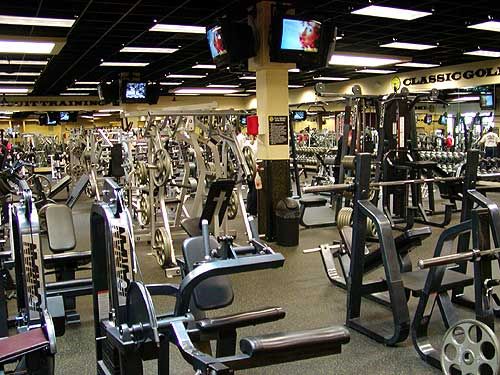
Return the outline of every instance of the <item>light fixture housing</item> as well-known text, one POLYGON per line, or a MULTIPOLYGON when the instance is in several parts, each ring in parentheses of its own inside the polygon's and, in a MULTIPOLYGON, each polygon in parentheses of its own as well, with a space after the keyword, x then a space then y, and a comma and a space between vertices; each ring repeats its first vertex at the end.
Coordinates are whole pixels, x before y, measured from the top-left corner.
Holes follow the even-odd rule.
POLYGON ((70 87, 72 88, 67 88, 67 91, 95 91, 98 89, 94 87, 70 87))
POLYGON ((4 84, 13 85, 26 85, 31 86, 29 85, 33 85, 36 83, 33 81, 1 81, 0 79, 0 85, 4 84))
POLYGON ((213 70, 217 68, 216 65, 212 64, 197 64, 192 66, 193 69, 208 69, 213 70))
POLYGON ((45 54, 43 55, 53 54, 54 48, 55 50, 56 43, 52 42, 42 41, 36 41, 14 40, 10 40, 0 39, 0 53, 17 54, 45 54))
POLYGON ((288 85, 288 88, 294 89, 299 88, 304 88, 304 85, 298 85, 290 84, 292 85, 288 85))
POLYGON ((390 65, 398 63, 406 62, 411 60, 411 58, 398 56, 383 55, 369 54, 365 54, 345 52, 334 52, 331 56, 329 62, 330 65, 352 66, 369 67, 377 67, 386 65, 390 65))
POLYGON ((470 25, 469 24, 468 28, 483 30, 489 31, 500 32, 500 22, 498 21, 494 21, 490 20, 490 21, 483 22, 478 24, 470 25))
POLYGON ((441 65, 437 64, 426 63, 410 62, 404 62, 406 63, 396 64, 396 66, 400 67, 419 68, 427 68, 438 67, 441 65))
POLYGON ((44 60, 0 60, 0 65, 35 65, 44 66, 48 64, 48 61, 44 60))
POLYGON ((53 27, 63 27, 68 28, 72 27, 75 21, 74 19, 45 18, 41 17, 32 17, 16 16, 0 15, 0 24, 4 24, 30 26, 53 27))
POLYGON ((157 24, 151 28, 150 27, 150 31, 180 33, 206 34, 206 28, 201 26, 176 25, 174 24, 157 24))
POLYGON ((480 97, 478 96, 463 96, 465 97, 455 98, 448 101, 453 102, 464 102, 479 101, 480 99, 480 97))
POLYGON ((125 47, 120 50, 120 52, 125 53, 151 53, 166 54, 170 54, 175 52, 179 50, 178 48, 166 48, 144 47, 125 47))
POLYGON ((137 62, 102 62, 100 65, 100 66, 105 67, 144 67, 149 65, 149 63, 137 62))
POLYGON ((185 79, 199 79, 204 78, 207 76, 205 75, 187 74, 170 74, 166 76, 166 78, 185 79))
POLYGON ((319 77, 313 77, 313 80, 322 81, 345 81, 350 79, 351 78, 341 77, 321 76, 317 76, 319 77))
POLYGON ((241 97, 247 97, 251 95, 252 94, 246 93, 233 93, 229 94, 225 94, 224 96, 241 97))
POLYGON ((101 83, 97 81, 96 81, 77 81, 73 83, 76 85, 97 85, 101 83))
POLYGON ((159 84, 162 86, 175 86, 182 85, 183 82, 160 82, 159 84))
POLYGON ((0 87, 0 94, 4 93, 17 94, 27 94, 30 90, 31 89, 25 88, 20 88, 4 87, 0 87))
POLYGON ((210 84, 205 87, 212 88, 237 88, 241 86, 234 84, 233 84, 210 84))
POLYGON ((301 70, 298 68, 291 68, 293 69, 288 69, 288 72, 293 73, 299 73, 301 70))
POLYGON ((176 94, 211 94, 215 95, 224 94, 231 94, 238 93, 244 91, 241 89, 219 88, 197 87, 187 87, 183 88, 178 88, 173 90, 172 92, 176 94))
POLYGON ((256 80, 256 76, 240 76, 239 79, 242 80, 256 80))
POLYGON ((498 58, 500 57, 500 51, 480 50, 473 50, 475 51, 465 52, 464 51, 464 55, 468 55, 485 57, 498 58))
POLYGON ((428 16, 433 14, 430 12, 417 11, 406 9, 391 7, 372 5, 351 12, 352 14, 369 16, 394 19, 405 20, 409 21, 428 16))
POLYGON ((59 95, 64 96, 88 96, 91 94, 87 92, 64 92, 59 94, 59 95))
POLYGON ((426 44, 422 44, 403 42, 392 42, 386 44, 380 45, 380 47, 389 48, 403 49, 412 50, 425 50, 435 48, 438 46, 434 45, 426 44))
POLYGON ((5 72, 0 72, 0 76, 5 76, 12 77, 19 76, 34 77, 39 76, 42 74, 39 72, 11 72, 13 73, 5 72))
POLYGON ((385 74, 394 73, 398 72, 396 70, 376 69, 363 69, 355 71, 359 73, 378 74, 385 74))

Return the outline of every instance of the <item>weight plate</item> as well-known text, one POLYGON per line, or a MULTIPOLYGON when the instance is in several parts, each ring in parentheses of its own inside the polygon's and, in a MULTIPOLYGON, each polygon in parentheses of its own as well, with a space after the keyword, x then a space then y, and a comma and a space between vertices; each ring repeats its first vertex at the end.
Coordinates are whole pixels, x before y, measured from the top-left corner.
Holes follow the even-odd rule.
POLYGON ((145 162, 139 161, 135 163, 135 172, 138 178, 140 184, 147 184, 149 179, 149 174, 148 170, 147 165, 145 162))
POLYGON ((155 311, 151 296, 146 287, 140 282, 132 281, 127 289, 126 316, 127 325, 131 327, 134 325, 142 326, 141 337, 133 337, 137 341, 142 341, 148 339, 155 340, 153 330, 157 330, 158 325, 155 311))
POLYGON ((463 374, 498 374, 500 370, 500 357, 499 353, 500 347, 499 342, 493 330, 485 324, 476 320, 470 319, 466 319, 458 322, 450 327, 447 331, 444 336, 441 354, 441 364, 443 372, 447 375, 458 373, 463 374))
POLYGON ((141 226, 145 226, 149 224, 150 217, 151 213, 151 210, 149 202, 149 196, 146 194, 142 194, 139 200, 138 208, 137 213, 137 219, 139 223, 141 226))
POLYGON ((170 157, 167 151, 163 148, 155 151, 153 162, 155 166, 153 177, 153 181, 157 187, 163 186, 171 176, 172 170, 172 162, 170 157))
POLYGON ((250 174, 251 172, 252 176, 255 175, 256 169, 256 163, 254 155, 252 150, 249 146, 245 146, 242 151, 247 165, 250 170, 250 174))
POLYGON ((156 229, 154 237, 154 245, 156 252, 157 261, 162 268, 167 268, 173 264, 173 260, 175 256, 173 249, 172 243, 172 239, 168 231, 164 227, 160 227, 156 229))
POLYGON ((228 218, 230 220, 234 220, 236 217, 238 213, 238 196, 236 192, 237 191, 233 191, 227 208, 228 218))

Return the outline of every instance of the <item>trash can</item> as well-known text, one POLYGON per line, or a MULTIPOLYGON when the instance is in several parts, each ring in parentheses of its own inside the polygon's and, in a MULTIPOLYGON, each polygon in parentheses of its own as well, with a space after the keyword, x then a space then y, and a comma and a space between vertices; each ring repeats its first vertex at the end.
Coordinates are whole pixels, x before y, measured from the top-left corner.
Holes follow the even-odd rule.
POLYGON ((281 200, 277 203, 275 212, 276 220, 276 226, 277 244, 283 246, 297 246, 299 243, 299 226, 300 210, 299 203, 295 200, 290 198, 286 198, 281 200))

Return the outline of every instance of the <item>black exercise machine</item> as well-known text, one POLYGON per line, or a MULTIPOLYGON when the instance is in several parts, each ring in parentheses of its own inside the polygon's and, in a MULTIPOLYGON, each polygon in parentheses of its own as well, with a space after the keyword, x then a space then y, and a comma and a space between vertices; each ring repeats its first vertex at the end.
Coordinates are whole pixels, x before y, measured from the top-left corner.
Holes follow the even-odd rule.
POLYGON ((104 202, 94 203, 91 214, 91 231, 94 290, 94 314, 98 373, 143 374, 142 361, 154 359, 158 360, 158 374, 169 374, 169 344, 177 347, 186 361, 200 374, 231 374, 239 370, 339 353, 343 344, 349 341, 349 332, 341 327, 331 327, 308 331, 243 338, 240 342, 241 354, 236 354, 236 332, 239 328, 282 319, 285 314, 281 307, 269 308, 226 316, 197 319, 190 307, 194 303, 199 308, 214 309, 232 303, 232 290, 224 276, 231 274, 281 267, 285 259, 254 237, 247 246, 234 247, 230 237, 222 238, 220 242, 209 236, 208 222, 204 220, 202 224, 202 236, 189 238, 183 243, 183 252, 186 257, 183 268, 187 271, 179 285, 167 284, 145 285, 134 278, 139 268, 135 256, 131 217, 124 205, 122 190, 111 179, 106 179, 104 202), (155 313, 151 296, 169 296, 175 298, 175 308, 173 312, 159 316, 155 313), (211 340, 216 340, 217 348, 214 356, 206 348, 206 344, 211 340))

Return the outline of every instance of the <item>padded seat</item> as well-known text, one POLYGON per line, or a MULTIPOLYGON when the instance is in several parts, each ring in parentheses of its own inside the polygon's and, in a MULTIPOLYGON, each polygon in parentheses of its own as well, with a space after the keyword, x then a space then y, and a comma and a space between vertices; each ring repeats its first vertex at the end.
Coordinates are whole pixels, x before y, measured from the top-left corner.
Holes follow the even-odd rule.
POLYGON ((438 163, 434 161, 426 160, 421 160, 419 161, 412 161, 404 162, 404 164, 409 166, 415 169, 431 169, 437 166, 438 163))
POLYGON ((350 339, 349 331, 343 327, 328 327, 312 330, 300 331, 288 333, 275 333, 266 335, 243 338, 240 342, 240 348, 243 353, 253 357, 261 355, 276 356, 282 354, 291 357, 296 356, 300 358, 307 357, 312 355, 316 356, 330 354, 335 352, 339 352, 341 345, 348 343, 350 339))
POLYGON ((200 217, 195 217, 191 218, 187 218, 181 221, 181 227, 185 230, 187 234, 191 237, 201 236, 200 219, 200 217))
POLYGON ((411 229, 405 231, 394 239, 396 248, 399 253, 406 251, 407 252, 412 248, 416 246, 420 245, 421 241, 425 239, 431 235, 432 231, 430 227, 423 227, 419 228, 411 229))
POLYGON ((76 237, 74 229, 72 210, 68 206, 61 204, 53 204, 47 206, 45 215, 48 235, 49 248, 55 253, 59 253, 72 250, 76 247, 76 237))
POLYGON ((235 329, 279 320, 284 318, 286 314, 282 308, 278 307, 273 307, 255 311, 245 312, 227 316, 204 319, 196 322, 197 327, 204 332, 223 330, 235 329))
MULTIPOLYGON (((194 288, 193 295, 194 301, 197 307, 202 310, 211 310, 225 307, 233 303, 234 295, 230 279, 226 276, 215 276, 203 281, 194 288)), ((200 236, 186 239, 183 244, 182 250, 186 266, 186 270, 188 273, 194 269, 196 264, 204 260, 205 253, 203 245, 203 238, 200 236)), ((219 245, 214 237, 210 237, 210 248, 217 248, 219 245)))
POLYGON ((321 207, 326 205, 328 201, 327 199, 318 195, 312 195, 314 196, 309 196, 301 198, 299 201, 301 206, 306 207, 321 207))
POLYGON ((44 267, 47 269, 52 269, 58 267, 62 267, 66 266, 73 267, 79 267, 91 263, 91 251, 87 251, 75 252, 71 251, 73 252, 54 254, 44 255, 44 267))
MULTIPOLYGON (((420 270, 401 274, 402 280, 405 288, 411 291, 415 297, 419 297, 424 287, 428 274, 429 270, 420 270)), ((474 280, 472 276, 469 276, 459 272, 447 269, 440 287, 439 292, 444 292, 457 287, 463 287, 472 285, 474 280)))
POLYGON ((42 328, 37 328, 8 337, 0 339, 0 365, 14 360, 30 352, 42 349, 50 344, 49 343, 42 328))

